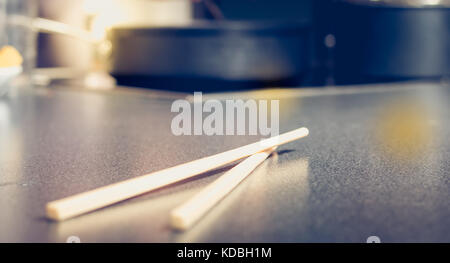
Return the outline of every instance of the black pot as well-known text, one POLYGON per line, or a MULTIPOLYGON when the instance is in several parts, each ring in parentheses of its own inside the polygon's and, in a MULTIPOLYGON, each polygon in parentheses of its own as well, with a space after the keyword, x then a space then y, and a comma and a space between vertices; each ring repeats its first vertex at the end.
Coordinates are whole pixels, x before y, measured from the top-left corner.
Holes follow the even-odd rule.
POLYGON ((443 76, 450 76, 450 0, 433 1, 415 0, 381 0, 377 1, 361 0, 348 0, 335 2, 334 33, 336 40, 334 63, 335 76, 338 83, 344 84, 351 83, 393 80, 433 78, 439 78, 443 76))
POLYGON ((112 44, 112 51, 109 61, 109 71, 118 80, 119 84, 158 88, 184 90, 211 90, 274 85, 297 85, 298 81, 309 67, 310 27, 303 22, 205 22, 182 27, 115 28, 108 33, 108 37, 112 44))

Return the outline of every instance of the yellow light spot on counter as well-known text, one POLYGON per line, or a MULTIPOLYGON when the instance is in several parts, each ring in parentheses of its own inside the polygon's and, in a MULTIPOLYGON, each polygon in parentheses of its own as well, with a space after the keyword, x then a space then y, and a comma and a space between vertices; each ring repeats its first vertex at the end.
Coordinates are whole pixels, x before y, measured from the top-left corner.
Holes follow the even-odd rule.
POLYGON ((419 104, 415 103, 396 103, 385 108, 378 121, 376 129, 377 134, 377 138, 385 154, 387 154, 397 159, 410 159, 419 156, 422 151, 430 144, 432 135, 432 130, 428 120, 429 118, 426 108, 419 104))

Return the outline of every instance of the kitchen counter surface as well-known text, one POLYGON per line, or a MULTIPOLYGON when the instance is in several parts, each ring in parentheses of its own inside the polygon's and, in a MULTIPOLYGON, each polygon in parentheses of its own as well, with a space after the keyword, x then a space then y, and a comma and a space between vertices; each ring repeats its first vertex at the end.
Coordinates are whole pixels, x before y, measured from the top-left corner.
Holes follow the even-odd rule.
POLYGON ((171 103, 178 98, 186 98, 187 94, 138 90, 95 91, 57 87, 43 88, 23 88, 0 100, 0 242, 65 242, 69 236, 78 236, 82 242, 363 242, 370 236, 379 236, 382 242, 450 242, 450 87, 446 84, 420 83, 402 83, 343 88, 311 89, 281 89, 236 93, 206 94, 203 99, 249 98, 280 99, 280 133, 306 125, 311 133, 307 138, 279 147, 277 154, 263 164, 200 222, 188 232, 172 231, 168 224, 169 211, 218 177, 226 169, 221 169, 58 224, 46 219, 44 209, 46 202, 220 152, 258 140, 256 136, 173 136, 169 127, 175 114, 170 112, 171 103))

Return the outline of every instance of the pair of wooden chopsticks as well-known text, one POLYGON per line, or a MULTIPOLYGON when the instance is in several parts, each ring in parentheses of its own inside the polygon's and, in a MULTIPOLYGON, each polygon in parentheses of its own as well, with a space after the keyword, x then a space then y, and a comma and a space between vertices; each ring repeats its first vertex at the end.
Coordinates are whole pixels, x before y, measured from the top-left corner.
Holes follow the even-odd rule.
POLYGON ((244 158, 249 157, 222 176, 185 204, 175 209, 171 214, 171 221, 174 227, 184 229, 190 226, 196 221, 216 203, 221 199, 270 155, 273 150, 278 146, 307 136, 309 132, 307 128, 301 128, 273 137, 228 151, 155 172, 106 186, 48 203, 46 207, 47 216, 52 219, 60 221, 74 217, 151 191, 186 179, 244 158))

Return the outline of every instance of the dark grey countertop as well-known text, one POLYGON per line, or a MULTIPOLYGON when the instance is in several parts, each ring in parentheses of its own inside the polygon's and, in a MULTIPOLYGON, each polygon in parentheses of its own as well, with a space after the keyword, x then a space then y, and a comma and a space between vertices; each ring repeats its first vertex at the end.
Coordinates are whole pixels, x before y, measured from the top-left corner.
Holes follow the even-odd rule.
POLYGON ((259 139, 249 136, 173 136, 169 127, 173 115, 169 109, 174 99, 186 97, 182 94, 135 90, 92 91, 66 88, 22 88, 8 98, 0 100, 0 242, 64 242, 70 236, 78 236, 82 242, 357 242, 364 242, 368 236, 376 235, 386 242, 450 242, 450 87, 443 84, 408 83, 335 89, 310 89, 268 90, 242 93, 210 94, 204 98, 280 98, 281 133, 304 125, 311 130, 307 138, 279 147, 279 153, 263 164, 191 230, 182 233, 171 230, 168 224, 169 212, 221 174, 211 173, 60 223, 46 220, 44 208, 46 202, 243 145, 259 139))

